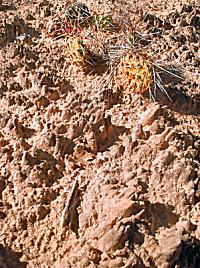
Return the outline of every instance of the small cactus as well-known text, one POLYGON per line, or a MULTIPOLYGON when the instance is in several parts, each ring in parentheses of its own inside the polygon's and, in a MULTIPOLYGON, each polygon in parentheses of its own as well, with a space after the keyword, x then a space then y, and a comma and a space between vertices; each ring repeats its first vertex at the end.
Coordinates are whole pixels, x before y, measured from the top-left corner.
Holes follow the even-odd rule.
POLYGON ((88 27, 88 25, 91 19, 91 15, 89 10, 87 6, 85 4, 78 2, 76 2, 72 5, 68 6, 66 11, 65 16, 66 20, 72 24, 75 28, 84 27, 88 27))
POLYGON ((69 38, 67 42, 67 54, 69 55, 71 62, 77 64, 75 65, 84 66, 88 63, 89 63, 90 57, 90 51, 86 43, 83 38, 79 37, 75 37, 77 38, 69 38))
POLYGON ((122 57, 121 58, 117 67, 117 71, 116 78, 117 86, 123 91, 128 94, 136 93, 137 94, 141 94, 149 90, 153 82, 153 74, 152 69, 147 59, 146 55, 142 54, 136 54, 129 52, 124 56, 122 57))

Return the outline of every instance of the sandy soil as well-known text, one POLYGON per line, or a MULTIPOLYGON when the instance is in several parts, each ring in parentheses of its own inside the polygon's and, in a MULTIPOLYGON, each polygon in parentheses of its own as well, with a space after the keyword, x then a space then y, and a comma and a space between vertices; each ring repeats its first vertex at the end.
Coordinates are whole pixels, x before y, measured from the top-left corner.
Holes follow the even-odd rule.
POLYGON ((47 35, 50 19, 63 11, 65 1, 34 0, 4 1, 0 5, 0 267, 79 267, 95 267, 110 268, 121 267, 198 268, 200 264, 200 73, 200 7, 198 1, 159 0, 149 1, 141 0, 131 1, 85 1, 89 8, 101 12, 111 14, 120 21, 129 21, 137 31, 145 34, 146 40, 143 45, 154 57, 165 65, 174 66, 183 80, 164 72, 163 84, 169 95, 157 90, 154 103, 148 96, 134 95, 130 98, 106 84, 97 85, 101 78, 102 74, 87 74, 79 67, 67 65, 65 44, 63 39, 54 40, 47 35))

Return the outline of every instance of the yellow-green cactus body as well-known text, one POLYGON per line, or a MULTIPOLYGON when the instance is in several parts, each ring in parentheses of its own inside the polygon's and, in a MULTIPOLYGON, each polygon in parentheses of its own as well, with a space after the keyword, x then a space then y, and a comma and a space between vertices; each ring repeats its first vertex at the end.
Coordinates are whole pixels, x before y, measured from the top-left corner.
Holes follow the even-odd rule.
POLYGON ((89 60, 89 50, 86 45, 84 41, 80 38, 76 37, 78 38, 73 39, 75 38, 68 39, 67 46, 67 51, 70 56, 70 58, 72 61, 74 63, 78 65, 85 65, 89 60))

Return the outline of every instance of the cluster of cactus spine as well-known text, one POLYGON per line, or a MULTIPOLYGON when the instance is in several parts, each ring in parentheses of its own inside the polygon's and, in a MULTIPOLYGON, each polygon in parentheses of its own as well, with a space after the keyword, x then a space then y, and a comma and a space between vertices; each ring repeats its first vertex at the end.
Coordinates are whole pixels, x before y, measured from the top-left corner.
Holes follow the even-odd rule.
MULTIPOLYGON (((92 15, 88 8, 85 4, 79 2, 75 2, 72 4, 67 6, 63 19, 58 19, 59 23, 56 24, 56 31, 59 32, 61 31, 65 38, 66 42, 66 50, 70 63, 84 67, 89 64, 93 64, 96 55, 96 51, 98 51, 98 45, 95 37, 92 42, 87 36, 95 36, 96 33, 100 33, 109 32, 109 28, 113 26, 112 20, 109 16, 101 15, 94 13, 92 15)), ((124 94, 141 94, 151 89, 151 87, 154 81, 153 71, 152 67, 147 58, 147 55, 130 49, 124 53, 114 65, 115 73, 115 84, 124 94)), ((134 37, 134 35, 131 31, 129 38, 130 39, 134 37)))
POLYGON ((61 37, 65 37, 67 50, 66 48, 70 63, 74 63, 80 66, 84 66, 92 62, 92 55, 95 54, 95 49, 96 45, 92 47, 94 42, 89 42, 87 38, 87 31, 93 35, 94 35, 99 31, 106 31, 112 24, 111 20, 108 16, 100 15, 93 13, 92 15, 88 8, 85 4, 79 2, 75 2, 72 4, 67 6, 63 17, 61 18, 59 17, 51 26, 49 33, 50 37, 57 38, 61 37))

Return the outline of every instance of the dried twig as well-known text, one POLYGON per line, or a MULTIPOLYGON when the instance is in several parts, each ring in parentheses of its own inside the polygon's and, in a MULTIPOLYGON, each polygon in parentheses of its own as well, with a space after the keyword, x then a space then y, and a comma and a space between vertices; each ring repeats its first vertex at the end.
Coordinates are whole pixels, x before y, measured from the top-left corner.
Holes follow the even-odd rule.
POLYGON ((62 213, 61 219, 60 224, 61 222, 61 228, 63 228, 67 225, 68 225, 72 222, 73 218, 74 210, 76 206, 76 203, 78 195, 78 189, 79 185, 78 182, 78 178, 77 176, 72 186, 72 188, 69 195, 67 200, 66 205, 62 213))

